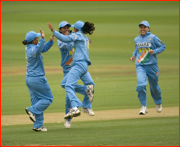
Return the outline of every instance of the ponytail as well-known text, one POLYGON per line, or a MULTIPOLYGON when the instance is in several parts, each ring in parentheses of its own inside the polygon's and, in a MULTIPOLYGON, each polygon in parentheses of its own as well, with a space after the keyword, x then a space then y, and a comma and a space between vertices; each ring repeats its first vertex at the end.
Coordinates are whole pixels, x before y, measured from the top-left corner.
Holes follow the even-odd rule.
POLYGON ((25 45, 30 44, 32 44, 33 41, 29 42, 29 43, 25 40, 21 42, 25 45))
POLYGON ((85 22, 84 26, 81 28, 81 29, 84 34, 88 34, 87 33, 91 35, 95 29, 94 24, 89 22, 85 22))
POLYGON ((27 41, 26 42, 25 40, 21 42, 25 45, 29 44, 27 42, 27 41))

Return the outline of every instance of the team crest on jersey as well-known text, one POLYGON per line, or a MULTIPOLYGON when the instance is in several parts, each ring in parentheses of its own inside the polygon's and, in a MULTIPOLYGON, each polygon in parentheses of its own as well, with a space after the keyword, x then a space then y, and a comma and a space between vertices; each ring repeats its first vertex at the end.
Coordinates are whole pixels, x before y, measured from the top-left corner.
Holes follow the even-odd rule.
POLYGON ((34 49, 36 48, 32 48, 32 52, 34 49))
POLYGON ((153 39, 150 37, 149 36, 148 41, 151 41, 153 39))

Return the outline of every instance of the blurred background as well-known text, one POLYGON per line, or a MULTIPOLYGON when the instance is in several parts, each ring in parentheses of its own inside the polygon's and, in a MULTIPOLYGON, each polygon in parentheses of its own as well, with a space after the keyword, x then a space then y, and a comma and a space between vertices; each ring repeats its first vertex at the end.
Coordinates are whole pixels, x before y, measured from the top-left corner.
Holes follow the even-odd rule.
MULTIPOLYGON (((40 28, 45 32, 45 39, 48 41, 52 33, 47 26, 48 21, 58 30, 59 23, 64 20, 72 24, 79 20, 93 22, 95 25, 95 30, 93 34, 88 36, 92 41, 89 52, 92 64, 88 69, 95 83, 95 97, 93 103, 93 110, 129 109, 136 108, 140 108, 140 104, 135 90, 137 81, 136 78, 135 63, 130 62, 130 58, 134 50, 134 38, 139 35, 139 30, 138 25, 142 20, 146 20, 150 23, 151 33, 157 35, 166 46, 166 50, 162 53, 158 55, 159 67, 160 74, 159 79, 159 83, 162 93, 163 103, 163 107, 179 106, 179 5, 178 1, 103 1, 29 1, 8 1, 2 1, 1 4, 1 115, 24 114, 24 109, 30 105, 30 96, 27 88, 25 84, 26 69, 25 54, 25 47, 22 43, 27 32, 32 31, 39 32, 40 28)), ((63 78, 63 73, 60 65, 61 57, 57 44, 57 40, 55 37, 55 42, 52 48, 47 52, 43 54, 43 58, 46 75, 45 75, 51 88, 54 97, 54 101, 50 107, 45 112, 64 112, 65 106, 65 91, 61 88, 60 83, 63 78)), ((147 91, 148 107, 155 107, 155 105, 149 91, 149 85, 147 85, 147 91)), ((84 100, 82 95, 76 94, 79 99, 84 100)), ((83 84, 80 80, 78 84, 83 84)))

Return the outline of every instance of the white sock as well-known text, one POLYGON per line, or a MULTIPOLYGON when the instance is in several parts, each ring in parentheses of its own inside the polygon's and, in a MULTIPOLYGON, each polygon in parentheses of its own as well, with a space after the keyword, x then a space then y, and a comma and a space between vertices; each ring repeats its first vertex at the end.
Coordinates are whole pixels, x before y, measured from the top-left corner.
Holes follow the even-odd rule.
POLYGON ((79 108, 75 107, 71 109, 77 110, 79 108))

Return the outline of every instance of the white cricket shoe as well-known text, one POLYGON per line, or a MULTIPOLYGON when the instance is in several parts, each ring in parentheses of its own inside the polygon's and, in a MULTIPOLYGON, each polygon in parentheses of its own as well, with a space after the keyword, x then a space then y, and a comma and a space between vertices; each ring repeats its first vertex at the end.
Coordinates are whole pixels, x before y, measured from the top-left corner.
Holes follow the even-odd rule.
POLYGON ((162 104, 157 104, 156 106, 156 110, 159 114, 162 110, 162 104))
POLYGON ((76 109, 73 108, 71 109, 70 110, 64 117, 64 119, 70 119, 70 118, 79 116, 81 113, 78 108, 76 109))
POLYGON ((94 116, 95 114, 92 109, 88 108, 86 108, 82 107, 81 111, 89 115, 90 116, 94 116))
POLYGON ((43 132, 48 130, 43 126, 44 127, 37 128, 33 128, 33 130, 38 132, 43 131, 43 132))
POLYGON ((69 128, 68 129, 71 127, 71 120, 68 121, 67 118, 64 123, 65 128, 69 128))
POLYGON ((35 116, 36 115, 34 115, 26 108, 25 110, 27 114, 28 114, 31 121, 35 122, 36 121, 35 116))
POLYGON ((94 93, 94 89, 93 85, 87 85, 87 89, 86 93, 88 96, 90 102, 92 102, 94 97, 93 91, 94 93))
POLYGON ((148 113, 147 107, 145 106, 141 106, 140 110, 139 115, 144 115, 148 113))

